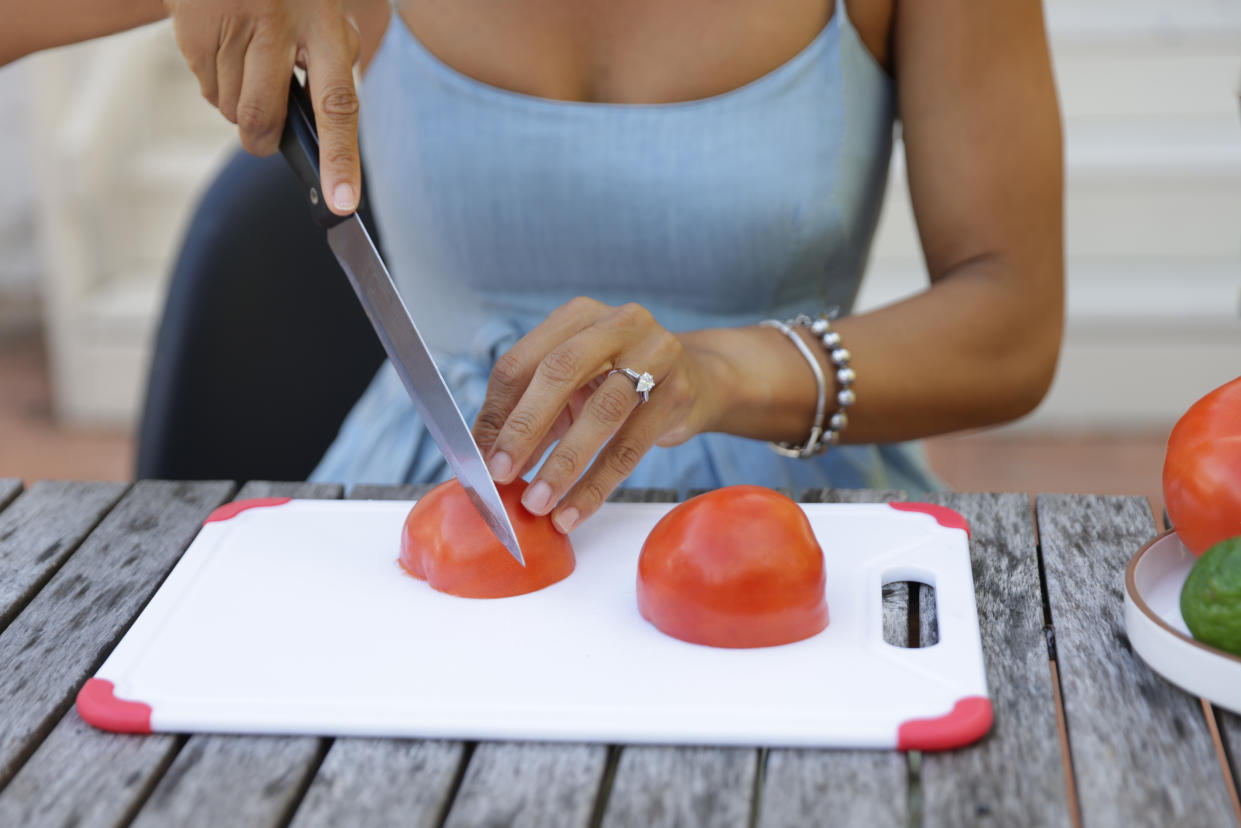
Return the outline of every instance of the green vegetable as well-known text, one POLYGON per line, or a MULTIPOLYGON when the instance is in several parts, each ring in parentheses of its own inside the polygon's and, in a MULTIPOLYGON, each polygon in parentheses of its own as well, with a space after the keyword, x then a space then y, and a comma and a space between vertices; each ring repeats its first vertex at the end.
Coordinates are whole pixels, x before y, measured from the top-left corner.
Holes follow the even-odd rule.
POLYGON ((1206 550, 1191 570, 1182 589, 1180 603, 1182 614, 1191 632, 1197 640, 1233 654, 1241 655, 1241 536, 1218 542, 1206 550))

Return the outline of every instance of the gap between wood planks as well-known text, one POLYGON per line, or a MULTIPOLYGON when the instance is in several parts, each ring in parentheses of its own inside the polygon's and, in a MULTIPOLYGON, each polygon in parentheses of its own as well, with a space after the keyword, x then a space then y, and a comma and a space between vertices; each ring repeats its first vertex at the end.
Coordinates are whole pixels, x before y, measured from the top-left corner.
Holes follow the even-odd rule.
POLYGON ((319 739, 316 755, 310 763, 290 798, 285 810, 274 823, 278 828, 287 828, 292 822, 304 801, 307 794, 336 739, 331 737, 324 737, 319 739))
POLYGON ((188 734, 174 734, 174 740, 172 749, 167 751, 165 755, 157 765, 144 786, 140 788, 127 809, 123 812, 116 824, 120 826, 129 826, 137 819, 138 815, 190 738, 188 734))
POLYGON ((621 747, 617 745, 608 745, 607 755, 589 820, 587 824, 589 828, 600 828, 606 812, 607 803, 611 793, 621 753, 621 747))
POLYGON ((1047 646, 1063 768, 1067 802, 1073 828, 1082 828, 1082 823, 1075 775, 1069 741, 1067 718, 1065 712, 1056 651, 1054 620, 1051 613, 1050 600, 1037 514, 1037 496, 1028 494, 1034 535, 1044 621, 1044 630, 1047 646))
POLYGON ((468 770, 470 763, 478 743, 474 741, 467 741, 464 745, 458 767, 445 797, 440 811, 435 822, 436 828, 444 828, 468 770))

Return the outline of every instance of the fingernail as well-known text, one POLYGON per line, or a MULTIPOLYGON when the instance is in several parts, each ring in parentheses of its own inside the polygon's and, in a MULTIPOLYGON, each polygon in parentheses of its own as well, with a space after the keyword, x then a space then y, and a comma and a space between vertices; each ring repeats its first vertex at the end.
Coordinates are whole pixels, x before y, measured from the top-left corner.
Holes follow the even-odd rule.
POLYGON ((550 510, 552 495, 551 486, 544 481, 539 480, 529 487, 522 498, 522 502, 528 510, 535 514, 541 515, 550 510))
POLYGON ((488 468, 494 481, 505 482, 512 470, 513 464, 511 457, 506 452, 500 451, 493 455, 488 462, 488 468))
POLYGON ((346 183, 342 183, 337 185, 333 193, 334 204, 338 210, 347 211, 352 211, 355 207, 355 199, 354 190, 352 186, 346 183))
POLYGON ((558 530, 564 534, 568 534, 576 525, 579 519, 579 511, 573 507, 568 507, 560 512, 553 518, 553 522, 558 530))

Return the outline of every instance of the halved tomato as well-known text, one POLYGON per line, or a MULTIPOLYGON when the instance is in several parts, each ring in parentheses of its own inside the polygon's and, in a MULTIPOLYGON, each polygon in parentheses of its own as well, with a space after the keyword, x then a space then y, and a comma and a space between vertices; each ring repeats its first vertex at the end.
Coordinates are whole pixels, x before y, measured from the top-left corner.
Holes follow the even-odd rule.
POLYGON ((738 485, 707 492, 677 505, 655 525, 645 542, 639 560, 637 583, 638 608, 643 616, 663 632, 678 639, 716 647, 747 648, 787 644, 820 633, 828 624, 823 553, 803 510, 793 500, 763 486, 738 485))
POLYGON ((521 496, 527 484, 523 479, 497 486, 524 554, 526 566, 522 567, 497 539, 474 508, 460 483, 455 479, 440 485, 417 501, 405 520, 401 541, 400 565, 410 574, 440 591, 468 598, 494 598, 515 596, 544 588, 568 576, 575 569, 575 557, 569 538, 556 530, 549 517, 533 515, 521 505, 521 496))

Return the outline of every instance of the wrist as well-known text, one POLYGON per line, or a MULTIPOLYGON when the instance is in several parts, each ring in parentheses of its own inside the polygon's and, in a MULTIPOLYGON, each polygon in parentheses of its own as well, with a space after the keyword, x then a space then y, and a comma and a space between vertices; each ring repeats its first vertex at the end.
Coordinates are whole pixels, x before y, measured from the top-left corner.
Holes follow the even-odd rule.
MULTIPOLYGON (((710 402, 700 430, 722 432, 765 441, 804 442, 814 423, 818 398, 818 386, 815 375, 784 335, 775 328, 753 325, 742 328, 708 329, 677 335, 702 373, 699 388, 709 389, 710 402)), ((821 346, 810 332, 794 328, 821 364, 828 387, 829 403, 835 396, 834 373, 821 346)))
POLYGON ((705 329, 676 334, 698 375, 694 381, 698 389, 699 411, 695 419, 698 424, 697 432, 732 432, 732 415, 752 404, 750 398, 763 396, 763 390, 748 387, 741 379, 745 366, 737 361, 738 349, 729 340, 729 330, 705 329))

